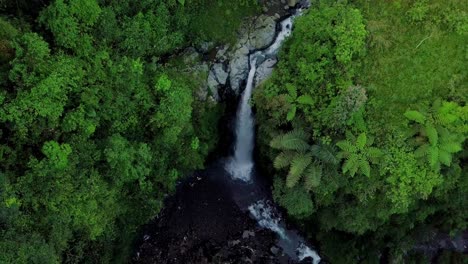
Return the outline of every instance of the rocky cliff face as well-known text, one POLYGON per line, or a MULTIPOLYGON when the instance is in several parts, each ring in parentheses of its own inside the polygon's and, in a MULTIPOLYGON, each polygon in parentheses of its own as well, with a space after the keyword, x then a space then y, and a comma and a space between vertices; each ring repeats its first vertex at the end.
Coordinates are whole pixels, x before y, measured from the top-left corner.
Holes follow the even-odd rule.
MULTIPOLYGON (((277 25, 280 19, 289 15, 289 7, 296 5, 296 1, 288 1, 290 2, 275 0, 277 1, 265 1, 264 6, 263 13, 257 16, 247 19, 238 31, 238 41, 232 45, 227 45, 215 46, 211 43, 205 43, 194 49, 190 50, 189 58, 202 57, 208 58, 201 62, 201 66, 195 68, 202 71, 207 75, 206 81, 206 85, 200 88, 199 95, 200 99, 204 100, 209 99, 216 101, 222 100, 222 89, 231 89, 235 94, 239 95, 249 71, 249 64, 248 57, 250 53, 264 48, 268 46, 273 42, 277 32, 277 25)), ((258 73, 256 77, 256 84, 265 79, 271 74, 272 69, 276 62, 276 58, 269 58, 260 64, 258 73)))

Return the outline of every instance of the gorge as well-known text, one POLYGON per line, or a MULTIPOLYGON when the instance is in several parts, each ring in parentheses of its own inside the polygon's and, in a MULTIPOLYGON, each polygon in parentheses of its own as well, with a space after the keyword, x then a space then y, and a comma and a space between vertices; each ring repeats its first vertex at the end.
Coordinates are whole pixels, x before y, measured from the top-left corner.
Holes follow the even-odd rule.
MULTIPOLYGON (((245 87, 241 93, 234 123, 235 127, 235 139, 232 157, 219 160, 205 171, 199 172, 188 181, 191 183, 184 182, 176 195, 184 197, 191 192, 192 199, 179 198, 166 206, 168 212, 174 210, 183 212, 169 215, 162 214, 155 221, 157 225, 149 225, 147 234, 143 235, 142 243, 134 259, 135 263, 149 263, 153 261, 160 263, 171 263, 182 260, 186 263, 195 263, 204 262, 199 257, 205 258, 205 262, 215 261, 216 257, 223 259, 223 247, 231 254, 236 254, 235 246, 245 243, 231 236, 243 230, 241 239, 256 239, 264 244, 265 229, 274 232, 275 236, 269 235, 268 242, 269 247, 263 248, 258 243, 255 252, 249 242, 242 247, 252 250, 250 260, 257 264, 261 259, 270 263, 291 263, 291 261, 318 264, 321 258, 295 230, 287 227, 281 214, 272 200, 268 184, 262 177, 261 173, 255 169, 255 163, 253 155, 255 144, 255 121, 250 104, 253 89, 269 75, 256 76, 257 68, 263 64, 274 66, 271 62, 275 62, 278 51, 285 39, 291 34, 294 18, 302 13, 304 5, 293 11, 291 16, 286 17, 278 23, 279 30, 271 44, 259 50, 255 50, 247 54, 248 64, 249 69, 245 87), (206 245, 201 256, 192 256, 194 248, 182 249, 171 256, 171 245, 166 243, 173 243, 184 242, 196 244, 191 246, 197 248, 204 244, 219 243, 210 250, 206 250, 206 245), (166 232, 165 229, 173 229, 167 225, 188 228, 183 232, 177 231, 177 235, 171 232, 166 232), (257 222, 258 227, 253 227, 252 221, 245 220, 236 220, 236 218, 244 218, 249 216, 257 222), (215 206, 217 216, 209 219, 205 218, 213 213, 205 210, 214 210, 215 206), (192 219, 187 223, 171 222, 176 219, 192 219), (239 215, 235 216, 225 210, 237 211, 239 215), (197 203, 202 203, 208 208, 196 207, 197 203), (219 225, 228 229, 215 231, 219 225), (232 227, 237 222, 241 222, 241 226, 232 227), (230 201, 221 205, 219 201, 230 201), (213 242, 220 238, 220 233, 224 233, 219 241, 213 242), (177 205, 177 209, 170 208, 177 205), (166 241, 161 244, 159 240, 166 241), (248 221, 248 225, 242 222, 248 221), (202 222, 206 222, 204 228, 202 222), (267 252, 256 252, 262 250, 267 252)), ((235 263, 239 261, 246 261, 245 256, 236 256, 235 263)))

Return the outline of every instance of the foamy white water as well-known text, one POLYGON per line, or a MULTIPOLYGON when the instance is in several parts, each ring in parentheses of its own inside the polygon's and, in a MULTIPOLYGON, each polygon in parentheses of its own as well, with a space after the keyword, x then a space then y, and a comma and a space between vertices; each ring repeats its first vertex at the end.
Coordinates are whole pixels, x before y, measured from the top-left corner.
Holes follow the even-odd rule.
POLYGON ((286 19, 281 22, 281 29, 272 45, 265 50, 257 51, 249 56, 250 67, 246 87, 242 94, 241 100, 239 106, 236 119, 236 138, 233 158, 232 156, 227 164, 226 168, 233 178, 247 182, 251 181, 251 175, 254 164, 253 158, 254 138, 255 135, 254 130, 255 121, 252 115, 252 110, 249 102, 251 97, 254 86, 254 79, 257 67, 257 58, 276 55, 284 40, 291 35, 293 16, 286 19))
MULTIPOLYGON (((225 168, 229 172, 233 179, 240 180, 251 184, 251 176, 254 165, 253 155, 255 130, 254 129, 255 122, 249 102, 255 85, 254 80, 257 68, 256 61, 262 59, 276 55, 281 45, 292 32, 292 25, 295 15, 281 21, 281 30, 278 34, 274 42, 267 49, 253 53, 249 56, 250 68, 245 89, 242 94, 241 100, 237 111, 236 124, 236 138, 234 150, 234 154, 227 163, 225 168)), ((317 252, 308 247, 305 243, 304 239, 300 236, 295 231, 287 230, 281 222, 281 216, 276 211, 274 207, 265 200, 259 200, 248 207, 249 212, 257 221, 260 226, 271 230, 279 236, 279 244, 283 249, 285 253, 298 260, 303 260, 308 257, 312 258, 312 264, 318 264, 321 259, 317 252)), ((299 9, 299 16, 301 11, 299 9)))
POLYGON ((246 87, 242 95, 241 102, 238 109, 236 121, 236 134, 235 151, 234 155, 230 160, 227 166, 227 170, 229 171, 233 178, 248 182, 251 178, 251 174, 254 164, 253 158, 254 136, 254 120, 251 107, 249 103, 253 88, 253 82, 256 70, 256 57, 253 57, 250 61, 250 69, 246 87))

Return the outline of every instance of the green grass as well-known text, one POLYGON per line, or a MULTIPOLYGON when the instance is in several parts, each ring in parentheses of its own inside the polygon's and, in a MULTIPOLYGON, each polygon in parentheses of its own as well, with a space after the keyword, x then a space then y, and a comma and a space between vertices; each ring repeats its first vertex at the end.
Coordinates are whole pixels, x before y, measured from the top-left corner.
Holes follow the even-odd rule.
POLYGON ((369 32, 368 53, 364 60, 359 74, 361 83, 368 87, 370 95, 368 114, 380 127, 398 126, 403 120, 403 113, 410 107, 423 107, 431 103, 436 97, 465 103, 468 92, 468 86, 466 70, 468 66, 467 54, 468 32, 459 29, 461 24, 467 23, 467 5, 463 4, 464 0, 460 1, 434 0, 429 2, 425 1, 406 1, 362 0, 358 4, 367 20, 367 28, 369 32), (425 10, 424 15, 418 16, 415 6, 423 6, 417 10, 425 10), (450 22, 451 17, 456 17, 457 23, 450 22))
POLYGON ((260 8, 257 1, 244 1, 220 0, 216 1, 210 0, 198 0, 197 4, 193 4, 190 8, 192 8, 191 13, 195 14, 194 15, 189 26, 192 33, 197 36, 195 41, 212 41, 216 43, 232 43, 236 41, 236 32, 243 21, 249 16, 257 14, 260 10, 260 8))

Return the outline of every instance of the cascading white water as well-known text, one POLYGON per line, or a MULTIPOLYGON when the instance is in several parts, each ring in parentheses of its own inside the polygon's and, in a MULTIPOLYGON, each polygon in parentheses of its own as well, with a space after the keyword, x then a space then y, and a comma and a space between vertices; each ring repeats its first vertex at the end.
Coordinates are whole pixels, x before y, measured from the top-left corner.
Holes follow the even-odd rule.
MULTIPOLYGON (((294 15, 281 22, 281 30, 272 44, 267 49, 258 51, 249 56, 250 70, 248 75, 246 87, 242 95, 237 113, 236 122, 236 137, 234 153, 225 167, 234 179, 246 182, 251 184, 251 176, 254 165, 253 157, 254 139, 254 126, 255 122, 249 102, 251 97, 254 86, 254 79, 257 68, 257 60, 263 59, 276 55, 282 43, 291 33, 294 15)), ((287 230, 281 222, 281 218, 268 201, 263 200, 259 200, 248 207, 249 212, 258 222, 260 226, 271 230, 278 234, 280 239, 279 244, 287 254, 299 260, 303 260, 308 257, 312 258, 313 264, 318 264, 321 259, 317 253, 306 245, 303 238, 298 235, 295 231, 287 230)))
POLYGON ((229 163, 227 168, 231 175, 236 179, 242 180, 246 182, 251 180, 250 179, 251 172, 254 164, 252 155, 254 143, 254 119, 252 115, 252 110, 249 103, 253 88, 254 77, 256 70, 256 57, 252 57, 250 60, 250 69, 246 87, 243 93, 237 114, 236 123, 236 133, 235 152, 229 163))
POLYGON ((254 128, 255 122, 252 114, 252 110, 249 102, 251 97, 254 86, 254 79, 257 67, 257 58, 266 58, 264 57, 275 55, 283 42, 291 33, 292 23, 293 17, 289 17, 281 22, 281 29, 274 42, 265 50, 261 50, 254 53, 249 56, 250 67, 246 87, 242 95, 237 114, 236 123, 236 138, 233 156, 227 164, 226 168, 233 178, 247 182, 251 181, 251 173, 254 166, 253 156, 254 138, 254 128))

